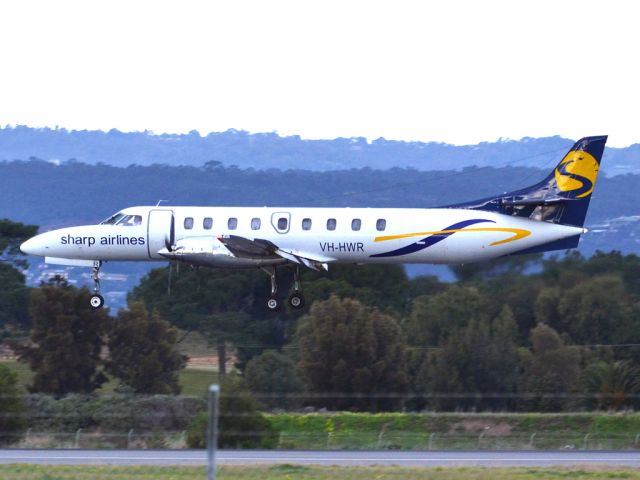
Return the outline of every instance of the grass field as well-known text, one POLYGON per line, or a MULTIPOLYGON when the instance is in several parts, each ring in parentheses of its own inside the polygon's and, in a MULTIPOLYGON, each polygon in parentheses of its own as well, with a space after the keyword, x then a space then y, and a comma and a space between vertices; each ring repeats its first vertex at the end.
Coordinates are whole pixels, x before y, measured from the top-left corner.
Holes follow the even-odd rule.
MULTIPOLYGON (((224 466, 218 469, 217 478, 221 480, 295 480, 300 479, 321 480, 393 480, 427 479, 450 480, 524 480, 543 479, 547 480, 560 479, 640 479, 640 471, 632 469, 576 468, 417 468, 391 467, 327 467, 280 465, 267 467, 235 467, 224 466)), ((99 479, 180 480, 206 478, 205 467, 123 467, 101 466, 55 466, 23 465, 0 465, 0 478, 20 480, 90 480, 99 479)))
POLYGON ((599 412, 545 414, 539 413, 381 413, 374 414, 341 412, 304 414, 284 412, 268 416, 275 430, 279 433, 278 448, 290 449, 403 449, 424 450, 443 449, 448 450, 471 449, 490 450, 535 449, 640 449, 640 414, 631 412, 614 414, 599 412))
MULTIPOLYGON (((179 374, 179 380, 182 390, 182 395, 204 395, 207 391, 209 385, 217 382, 218 378, 216 370, 197 368, 185 368, 179 374)), ((26 394, 27 387, 32 381, 33 373, 27 364, 15 361, 5 361, 1 363, 8 367, 18 375, 18 383, 26 394)), ((109 393, 113 392, 118 383, 117 381, 112 379, 107 383, 97 392, 102 393, 109 393)))

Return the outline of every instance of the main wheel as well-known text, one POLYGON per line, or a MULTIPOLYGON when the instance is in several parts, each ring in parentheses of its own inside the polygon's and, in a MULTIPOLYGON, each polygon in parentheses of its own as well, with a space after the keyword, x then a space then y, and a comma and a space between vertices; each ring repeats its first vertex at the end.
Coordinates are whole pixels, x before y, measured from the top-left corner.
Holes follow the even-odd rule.
POLYGON ((279 310, 280 306, 280 303, 277 298, 273 297, 271 297, 267 302, 267 307, 270 311, 274 312, 279 310))
POLYGON ((305 301, 304 296, 299 292, 294 292, 289 298, 289 305, 294 309, 300 309, 304 307, 305 301))
POLYGON ((90 304, 91 306, 94 310, 102 308, 104 305, 104 298, 99 294, 96 293, 91 296, 90 300, 90 304))

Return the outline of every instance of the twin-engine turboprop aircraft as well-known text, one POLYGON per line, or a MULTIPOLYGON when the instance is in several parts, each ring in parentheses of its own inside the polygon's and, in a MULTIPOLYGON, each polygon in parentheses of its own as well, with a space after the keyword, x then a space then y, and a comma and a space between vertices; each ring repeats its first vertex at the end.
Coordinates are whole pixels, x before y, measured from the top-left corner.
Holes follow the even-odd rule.
POLYGON ((198 266, 232 268, 261 268, 271 277, 271 296, 266 305, 271 311, 279 308, 277 272, 279 267, 294 267, 294 286, 288 300, 291 307, 300 309, 304 303, 299 276, 300 266, 325 271, 331 263, 416 263, 457 264, 485 260, 507 255, 572 248, 577 246, 580 235, 586 232, 583 226, 607 136, 581 138, 568 152, 548 177, 534 186, 474 202, 435 209, 401 208, 310 208, 145 206, 126 208, 97 225, 70 227, 42 233, 22 244, 21 249, 26 254, 44 256, 48 263, 93 267, 94 290, 90 305, 95 308, 103 307, 104 299, 100 294, 99 271, 104 261, 154 261, 166 259, 198 266))

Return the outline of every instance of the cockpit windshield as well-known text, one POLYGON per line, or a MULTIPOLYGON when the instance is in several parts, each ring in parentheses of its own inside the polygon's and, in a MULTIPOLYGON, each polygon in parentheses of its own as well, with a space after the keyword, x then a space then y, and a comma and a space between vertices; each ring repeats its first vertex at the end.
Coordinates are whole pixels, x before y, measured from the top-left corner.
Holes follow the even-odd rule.
POLYGON ((100 223, 103 225, 113 225, 115 224, 126 215, 121 212, 118 212, 100 223))
POLYGON ((142 224, 142 216, 138 215, 127 215, 121 212, 120 212, 100 223, 106 225, 130 226, 134 226, 142 224))

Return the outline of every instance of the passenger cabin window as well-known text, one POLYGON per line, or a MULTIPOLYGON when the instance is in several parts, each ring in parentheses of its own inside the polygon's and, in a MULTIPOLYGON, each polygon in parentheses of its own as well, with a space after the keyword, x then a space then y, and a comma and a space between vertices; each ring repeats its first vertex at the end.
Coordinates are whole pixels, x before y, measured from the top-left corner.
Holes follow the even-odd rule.
POLYGON ((352 230, 355 231, 359 231, 361 228, 361 220, 359 219, 353 219, 351 225, 352 230))
POLYGON ((310 230, 312 225, 312 220, 309 218, 304 218, 302 221, 302 229, 305 230, 310 230))
POLYGON ((235 230, 237 227, 238 222, 237 218, 233 217, 232 217, 228 219, 228 229, 231 230, 235 230))
POLYGON ((261 227, 261 219, 259 218, 253 218, 251 221, 251 229, 254 230, 259 230, 261 227))
POLYGON ((184 228, 187 229, 192 229, 194 224, 194 219, 191 217, 186 217, 184 220, 184 228))
POLYGON ((211 217, 205 217, 203 220, 203 227, 205 230, 209 230, 212 228, 212 224, 213 222, 211 217))
POLYGON ((327 230, 334 231, 336 228, 336 223, 337 225, 336 219, 332 218, 331 218, 327 220, 327 230))
POLYGON ((386 228, 386 219, 378 219, 376 223, 376 227, 377 231, 384 231, 386 228))
POLYGON ((277 229, 281 231, 286 231, 288 228, 288 219, 285 217, 279 217, 277 221, 277 229))

